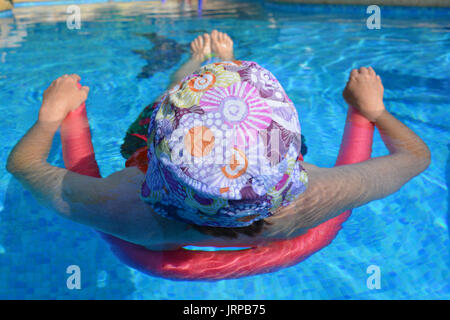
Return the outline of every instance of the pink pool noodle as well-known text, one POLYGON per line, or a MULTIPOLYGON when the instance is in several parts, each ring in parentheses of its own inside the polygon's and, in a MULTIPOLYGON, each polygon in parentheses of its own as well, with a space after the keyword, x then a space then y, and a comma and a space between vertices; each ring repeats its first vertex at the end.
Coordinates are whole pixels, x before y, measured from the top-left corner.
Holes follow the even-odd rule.
MULTIPOLYGON (((120 239, 107 234, 101 233, 102 237, 107 241, 115 255, 124 263, 147 274, 177 280, 215 280, 237 278, 270 272, 299 263, 314 253, 331 243, 352 211, 345 211, 339 215, 311 229, 306 233, 293 239, 276 241, 249 249, 237 251, 194 251, 181 248, 173 251, 153 251, 141 246, 120 239)), ((61 127, 61 134, 64 162, 67 169, 78 173, 95 177, 100 177, 98 166, 95 159, 85 106, 84 104, 68 115, 61 127)), ((370 158, 374 126, 356 111, 351 108, 348 113, 341 147, 336 165, 344 165, 364 161, 370 158)))
MULTIPOLYGON (((66 168, 77 173, 94 177, 101 177, 98 166, 96 162, 91 137, 90 129, 87 117, 85 102, 75 110, 69 113, 63 122, 60 129, 64 163, 66 168)), ((77 87, 81 88, 80 83, 77 87)))

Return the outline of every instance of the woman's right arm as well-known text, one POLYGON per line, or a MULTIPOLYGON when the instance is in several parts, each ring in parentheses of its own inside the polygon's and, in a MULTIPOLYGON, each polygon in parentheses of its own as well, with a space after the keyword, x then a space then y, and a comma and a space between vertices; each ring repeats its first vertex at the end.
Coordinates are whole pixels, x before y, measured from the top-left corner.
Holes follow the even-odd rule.
MULTIPOLYGON (((375 124, 380 133, 381 137, 389 151, 391 155, 400 154, 407 159, 402 158, 402 167, 407 164, 405 159, 416 161, 412 168, 407 168, 405 173, 414 176, 425 170, 430 163, 431 155, 429 148, 420 137, 415 134, 415 133, 386 110, 384 110, 382 114, 376 120, 375 124)), ((399 170, 405 171, 400 168, 399 170)))
POLYGON ((355 81, 360 81, 354 87, 350 86, 351 79, 344 94, 346 100, 369 119, 373 121, 380 133, 382 139, 389 151, 389 155, 373 158, 363 162, 349 165, 344 165, 331 168, 321 168, 305 163, 309 178, 308 190, 294 202, 290 208, 286 208, 285 213, 295 211, 295 219, 289 218, 285 229, 295 235, 334 217, 346 210, 356 208, 374 200, 383 198, 397 191, 410 180, 422 172, 429 166, 431 159, 430 150, 420 137, 386 110, 382 100, 383 91, 381 81, 371 69, 362 68, 364 72, 356 74, 352 72, 355 81))
POLYGON ((380 78, 371 67, 352 71, 348 82, 343 94, 346 101, 357 109, 368 119, 374 122, 380 133, 381 137, 389 152, 388 156, 373 158, 362 163, 350 166, 360 171, 362 167, 365 172, 359 174, 363 180, 362 188, 367 192, 366 196, 361 198, 357 205, 358 206, 373 200, 385 197, 395 192, 408 181, 422 172, 429 166, 431 159, 431 154, 429 149, 420 137, 386 110, 383 101, 384 89, 380 78))

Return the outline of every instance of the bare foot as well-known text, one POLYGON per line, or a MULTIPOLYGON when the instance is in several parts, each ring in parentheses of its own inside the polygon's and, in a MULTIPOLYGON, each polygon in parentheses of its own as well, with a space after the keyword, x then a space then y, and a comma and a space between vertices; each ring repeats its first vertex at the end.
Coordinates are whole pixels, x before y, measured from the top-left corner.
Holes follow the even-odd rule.
POLYGON ((213 30, 211 34, 212 42, 212 49, 215 54, 222 60, 229 61, 234 60, 233 43, 232 39, 228 36, 228 34, 220 32, 216 30, 213 30))
POLYGON ((199 36, 191 42, 191 49, 193 58, 202 61, 204 60, 206 56, 211 54, 211 38, 209 34, 205 33, 205 34, 199 36))
POLYGON ((374 122, 385 109, 383 98, 384 88, 380 78, 371 67, 367 68, 361 67, 359 70, 355 69, 351 71, 349 80, 343 92, 343 96, 347 103, 355 108, 365 117, 370 121, 374 122))

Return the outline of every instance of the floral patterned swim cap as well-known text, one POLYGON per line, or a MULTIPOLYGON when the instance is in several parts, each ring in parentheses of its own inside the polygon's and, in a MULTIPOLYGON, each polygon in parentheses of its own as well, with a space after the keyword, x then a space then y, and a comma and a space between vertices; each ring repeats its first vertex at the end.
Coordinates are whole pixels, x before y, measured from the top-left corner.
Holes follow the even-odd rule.
POLYGON ((148 136, 148 168, 141 192, 141 198, 152 205, 156 213, 168 218, 202 226, 225 227, 244 227, 274 214, 277 208, 287 205, 306 190, 307 180, 306 172, 300 163, 301 155, 301 134, 297 111, 280 84, 271 73, 254 62, 246 61, 229 61, 205 65, 184 79, 160 99, 150 121, 148 136))

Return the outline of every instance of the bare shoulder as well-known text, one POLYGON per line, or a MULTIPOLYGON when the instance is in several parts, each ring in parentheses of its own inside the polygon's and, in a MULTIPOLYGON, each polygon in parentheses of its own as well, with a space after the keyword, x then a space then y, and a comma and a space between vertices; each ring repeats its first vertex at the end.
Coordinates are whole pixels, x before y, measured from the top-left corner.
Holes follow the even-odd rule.
POLYGON ((134 183, 132 184, 140 183, 144 180, 145 174, 136 167, 130 167, 119 171, 117 171, 106 177, 105 179, 103 180, 109 184, 116 185, 122 185, 125 183, 134 183))
POLYGON ((306 161, 301 161, 300 164, 305 168, 308 173, 315 170, 320 169, 319 167, 313 164, 305 162, 306 161))
POLYGON ((295 237, 304 233, 315 224, 317 215, 322 211, 321 207, 324 203, 323 198, 325 193, 326 181, 325 177, 327 168, 322 168, 310 163, 304 162, 300 164, 305 168, 308 175, 308 182, 306 191, 288 206, 280 208, 274 215, 265 220, 271 224, 267 229, 264 236, 276 239, 283 239, 295 237))
POLYGON ((98 215, 105 216, 103 228, 100 228, 102 231, 128 241, 139 244, 145 241, 144 234, 154 238, 158 238, 158 233, 157 222, 153 211, 150 206, 140 199, 140 194, 141 186, 145 176, 137 167, 130 167, 113 173, 102 179, 102 187, 97 190, 96 196, 102 206, 98 208, 98 215))
POLYGON ((141 188, 145 176, 137 167, 130 167, 113 173, 102 180, 104 185, 102 193, 110 200, 111 205, 110 212, 114 212, 115 220, 118 221, 118 220, 126 226, 131 226, 136 225, 139 220, 145 219, 147 224, 152 221, 153 211, 149 205, 142 201, 140 196, 141 188))
POLYGON ((145 176, 137 167, 130 167, 114 173, 103 180, 110 194, 111 202, 110 211, 113 217, 111 221, 112 225, 120 227, 113 233, 110 233, 123 239, 134 243, 153 248, 176 246, 183 241, 190 240, 194 241, 202 237, 190 226, 184 223, 161 217, 155 213, 150 205, 142 200, 140 196, 141 188, 145 176))
POLYGON ((140 200, 140 189, 145 176, 140 170, 135 167, 130 167, 113 173, 105 178, 102 179, 103 185, 102 190, 100 191, 99 197, 103 196, 111 201, 112 206, 111 210, 120 212, 126 209, 130 212, 134 210, 138 210, 143 208, 143 201, 140 200))
POLYGON ((362 180, 356 178, 350 174, 352 168, 337 167, 329 168, 319 167, 310 163, 302 162, 302 166, 306 169, 308 176, 308 183, 306 191, 302 194, 293 202, 289 205, 280 209, 274 216, 268 219, 268 222, 272 223, 272 228, 268 228, 268 236, 277 238, 279 237, 290 238, 295 237, 304 233, 309 229, 314 227, 336 216, 347 209, 351 209, 359 196, 359 192, 362 191, 361 184, 362 180))
POLYGON ((345 211, 359 207, 371 201, 383 198, 399 189, 403 183, 403 179, 399 179, 395 167, 391 165, 389 157, 383 157, 373 158, 363 162, 326 168, 320 167, 303 162, 308 175, 308 183, 306 191, 288 206, 282 208, 269 220, 274 224, 270 236, 278 234, 288 238, 296 236, 336 216, 345 211))

